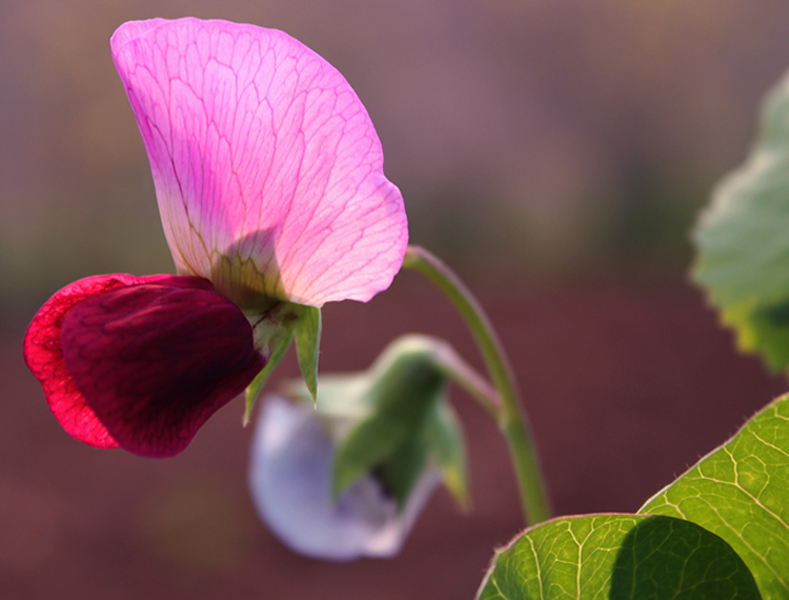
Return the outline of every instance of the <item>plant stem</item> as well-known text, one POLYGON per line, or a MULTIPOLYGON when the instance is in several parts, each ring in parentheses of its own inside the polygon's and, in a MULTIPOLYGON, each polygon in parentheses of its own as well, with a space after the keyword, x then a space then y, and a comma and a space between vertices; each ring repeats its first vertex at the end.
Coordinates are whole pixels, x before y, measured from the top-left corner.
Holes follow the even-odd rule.
POLYGON ((421 247, 408 246, 403 266, 418 271, 435 283, 450 299, 461 314, 477 343, 501 403, 498 413, 498 424, 508 444, 518 484, 526 526, 546 520, 551 516, 536 451, 533 442, 529 423, 520 401, 514 377, 507 356, 489 319, 479 303, 462 281, 439 259, 421 247))
POLYGON ((436 346, 437 353, 436 358, 438 367, 450 381, 471 395, 493 418, 498 419, 501 411, 501 404, 498 393, 491 385, 487 379, 475 371, 454 349, 450 344, 442 343, 436 346))

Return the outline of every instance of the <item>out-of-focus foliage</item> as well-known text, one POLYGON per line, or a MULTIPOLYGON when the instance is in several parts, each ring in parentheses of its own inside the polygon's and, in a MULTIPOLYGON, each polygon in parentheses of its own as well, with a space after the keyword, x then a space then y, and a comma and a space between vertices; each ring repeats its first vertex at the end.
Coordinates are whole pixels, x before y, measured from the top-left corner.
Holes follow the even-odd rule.
POLYGON ((758 139, 746 163, 722 181, 714 195, 711 205, 703 214, 694 237, 699 252, 694 271, 695 279, 704 286, 712 303, 720 309, 723 322, 735 329, 740 347, 743 351, 761 353, 769 367, 775 370, 786 369, 789 365, 789 78, 787 75, 771 93, 763 111, 758 139))

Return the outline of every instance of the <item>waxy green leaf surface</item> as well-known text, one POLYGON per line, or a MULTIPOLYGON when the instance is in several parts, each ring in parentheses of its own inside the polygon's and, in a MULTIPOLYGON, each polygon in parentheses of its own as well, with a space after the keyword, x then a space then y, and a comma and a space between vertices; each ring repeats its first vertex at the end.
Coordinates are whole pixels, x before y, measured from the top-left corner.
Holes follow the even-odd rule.
POLYGON ((556 519, 527 530, 506 548, 498 552, 477 596, 478 600, 593 600, 657 600, 681 598, 685 600, 760 599, 752 576, 743 562, 726 542, 693 523, 667 517, 607 514, 556 519))
POLYGON ((764 108, 757 138, 747 162, 722 181, 714 193, 710 206, 704 211, 694 234, 698 254, 693 274, 695 279, 705 288, 710 302, 720 310, 722 321, 736 331, 740 350, 761 354, 770 368, 780 370, 789 368, 789 234, 789 98, 789 77, 785 77, 771 93, 764 108))
POLYGON ((702 459, 699 463, 649 501, 639 512, 677 517, 697 523, 727 541, 737 552, 751 570, 765 599, 789 599, 789 395, 785 395, 771 403, 754 417, 728 442, 702 459))

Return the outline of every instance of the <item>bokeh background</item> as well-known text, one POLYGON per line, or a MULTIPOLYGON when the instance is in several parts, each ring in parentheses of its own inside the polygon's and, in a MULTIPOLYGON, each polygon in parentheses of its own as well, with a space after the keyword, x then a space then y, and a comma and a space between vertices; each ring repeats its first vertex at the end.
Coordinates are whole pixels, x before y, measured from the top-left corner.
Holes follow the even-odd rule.
MULTIPOLYGON (((156 16, 218 17, 283 29, 319 52, 342 71, 365 102, 384 144, 387 176, 401 187, 407 203, 412 239, 446 258, 478 292, 509 348, 534 425, 557 514, 633 510, 737 428, 744 419, 787 387, 784 378, 767 375, 757 359, 739 356, 686 276, 692 255, 687 233, 716 180, 743 160, 753 136, 760 99, 789 65, 789 3, 740 0, 223 0, 3 0, 0 10, 0 520, 0 597, 33 599, 368 598, 386 599, 471 598, 493 551, 523 527, 506 452, 493 426, 468 398, 454 394, 469 434, 474 508, 463 516, 443 490, 432 500, 398 559, 334 565, 297 557, 281 546, 256 518, 244 484, 250 430, 240 428, 241 402, 223 408, 179 458, 151 462, 116 451, 94 451, 68 438, 49 414, 40 388, 21 359, 21 339, 31 315, 54 291, 78 277, 107 272, 173 272, 159 221, 145 151, 109 54, 108 39, 120 22, 156 16)), ((429 283, 405 272, 389 291, 368 304, 326 306, 322 369, 362 370, 394 335, 419 330, 449 339, 476 365, 481 364, 459 319, 429 283)), ((297 374, 290 356, 276 375, 280 379, 297 374)))

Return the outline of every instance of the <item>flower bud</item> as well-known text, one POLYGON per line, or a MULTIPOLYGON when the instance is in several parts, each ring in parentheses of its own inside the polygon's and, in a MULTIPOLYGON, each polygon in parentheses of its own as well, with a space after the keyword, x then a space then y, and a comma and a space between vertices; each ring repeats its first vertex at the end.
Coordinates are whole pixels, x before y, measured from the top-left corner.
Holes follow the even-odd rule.
POLYGON ((320 377, 316 408, 303 384, 291 385, 288 398, 278 395, 266 397, 256 428, 251 454, 249 480, 252 496, 262 519, 292 551, 328 560, 350 560, 364 556, 389 558, 398 552, 414 522, 441 479, 463 505, 467 499, 464 440, 460 425, 445 397, 449 377, 443 359, 447 345, 423 336, 408 336, 394 342, 366 373, 320 377))

